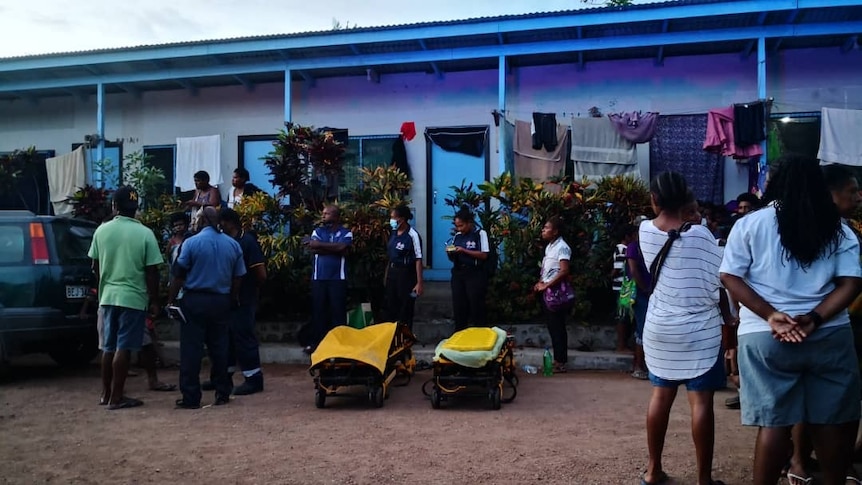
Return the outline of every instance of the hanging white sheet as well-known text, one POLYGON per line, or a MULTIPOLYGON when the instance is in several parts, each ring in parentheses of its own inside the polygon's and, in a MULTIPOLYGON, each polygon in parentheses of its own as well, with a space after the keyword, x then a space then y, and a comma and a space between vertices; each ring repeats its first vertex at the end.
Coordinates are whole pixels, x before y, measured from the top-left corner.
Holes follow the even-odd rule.
POLYGON ((195 189, 194 182, 194 172, 205 171, 210 175, 210 184, 216 186, 222 184, 221 161, 220 151, 221 145, 221 136, 216 134, 211 136, 185 137, 176 139, 176 182, 182 191, 187 191, 195 189))
POLYGON ((71 215, 74 207, 66 201, 80 188, 84 187, 86 183, 85 152, 82 145, 72 152, 61 156, 46 159, 46 168, 49 192, 55 215, 71 215))
POLYGON ((841 164, 855 166, 862 166, 862 110, 854 110, 822 108, 821 115, 821 133, 818 157, 823 165, 832 164, 841 164))

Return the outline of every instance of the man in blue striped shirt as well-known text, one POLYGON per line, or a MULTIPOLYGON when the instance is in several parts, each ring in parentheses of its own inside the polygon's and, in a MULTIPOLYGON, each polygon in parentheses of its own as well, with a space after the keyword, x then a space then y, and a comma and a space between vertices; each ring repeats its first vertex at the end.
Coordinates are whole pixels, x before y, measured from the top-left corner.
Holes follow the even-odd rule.
POLYGON ((340 224, 340 209, 334 205, 327 205, 322 212, 323 224, 315 229, 306 244, 314 256, 312 282, 312 320, 313 336, 311 344, 304 349, 306 353, 312 353, 328 331, 336 326, 346 324, 346 301, 347 297, 346 260, 345 256, 352 243, 352 232, 340 224))

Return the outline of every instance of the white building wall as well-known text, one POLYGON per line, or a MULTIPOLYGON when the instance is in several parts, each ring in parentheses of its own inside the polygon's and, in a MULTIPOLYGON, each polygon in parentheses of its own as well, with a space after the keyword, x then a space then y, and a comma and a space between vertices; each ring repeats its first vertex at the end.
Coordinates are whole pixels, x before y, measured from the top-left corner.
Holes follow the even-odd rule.
MULTIPOLYGON (((539 67, 515 68, 508 76, 507 117, 528 119, 533 111, 557 112, 560 119, 585 114, 594 105, 606 113, 614 111, 649 110, 668 114, 701 113, 713 108, 756 98, 756 54, 743 61, 737 54, 701 57, 670 57, 658 68, 651 59, 587 63, 585 71, 578 71, 574 63, 539 67)), ((417 137, 405 145, 415 178, 413 195, 419 229, 424 229, 426 167, 424 129, 433 126, 489 125, 491 129, 491 175, 498 175, 497 132, 490 114, 497 106, 497 72, 493 70, 444 74, 443 78, 421 73, 382 76, 379 84, 367 81, 366 76, 317 80, 313 87, 301 81, 293 83, 293 121, 303 124, 348 128, 351 135, 397 134, 403 121, 416 122, 417 137)), ((140 149, 145 145, 173 144, 176 137, 218 134, 222 136, 222 166, 226 179, 237 164, 237 136, 275 133, 283 124, 283 86, 279 84, 258 85, 251 94, 241 87, 201 89, 197 97, 184 90, 144 93, 140 100, 126 94, 106 95, 106 139, 124 139, 124 154, 140 149)), ((858 49, 842 55, 837 48, 783 51, 769 59, 768 94, 775 98, 775 112, 818 111, 821 106, 862 109, 862 53, 858 49)), ((0 102, 0 152, 30 145, 63 153, 96 129, 95 97, 85 101, 71 97, 44 99, 34 106, 25 101, 0 102)), ((746 172, 728 161, 726 172, 727 199, 745 190, 746 172)), ((639 147, 642 175, 648 176, 648 146, 639 147)), ((227 192, 228 179, 222 189, 227 192)))

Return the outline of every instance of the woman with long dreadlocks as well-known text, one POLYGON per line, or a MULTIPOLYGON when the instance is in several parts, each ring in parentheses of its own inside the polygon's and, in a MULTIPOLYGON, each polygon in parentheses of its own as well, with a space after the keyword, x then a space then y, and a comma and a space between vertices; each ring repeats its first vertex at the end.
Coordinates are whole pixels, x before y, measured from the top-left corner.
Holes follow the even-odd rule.
POLYGON ((862 288, 862 271, 859 264, 859 241, 843 223, 816 160, 807 157, 791 156, 783 158, 768 185, 765 198, 768 205, 738 221, 730 235, 721 267, 721 280, 732 296, 742 305, 738 330, 742 420, 744 425, 759 427, 755 450, 754 484, 775 485, 790 452, 792 425, 803 422, 808 423, 825 484, 845 484, 845 472, 850 464, 859 416, 860 382, 847 308, 862 288))

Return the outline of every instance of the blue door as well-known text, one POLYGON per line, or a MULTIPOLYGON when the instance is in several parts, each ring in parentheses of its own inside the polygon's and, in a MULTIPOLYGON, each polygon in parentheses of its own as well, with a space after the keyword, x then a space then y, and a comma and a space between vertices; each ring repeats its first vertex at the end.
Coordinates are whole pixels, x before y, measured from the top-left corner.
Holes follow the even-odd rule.
POLYGON ((425 278, 432 281, 449 281, 452 264, 447 257, 445 247, 453 236, 454 228, 452 218, 456 209, 445 204, 445 199, 453 197, 452 187, 460 187, 462 182, 466 185, 473 183, 474 187, 486 180, 487 168, 487 153, 479 157, 452 151, 446 151, 428 140, 430 147, 430 184, 429 191, 430 201, 429 220, 430 244, 426 251, 431 257, 431 269, 425 271, 425 278))
POLYGON ((271 177, 269 170, 264 163, 264 158, 274 149, 273 142, 276 138, 273 135, 272 139, 243 140, 240 136, 240 142, 242 146, 243 159, 241 160, 242 166, 250 173, 250 179, 249 181, 265 192, 272 196, 276 196, 278 189, 272 185, 269 181, 271 177))

